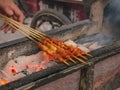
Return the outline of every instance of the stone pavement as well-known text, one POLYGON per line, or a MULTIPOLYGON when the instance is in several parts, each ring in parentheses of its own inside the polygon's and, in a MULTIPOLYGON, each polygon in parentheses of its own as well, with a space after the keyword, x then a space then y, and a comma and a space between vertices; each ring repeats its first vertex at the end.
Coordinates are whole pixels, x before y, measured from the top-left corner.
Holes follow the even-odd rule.
POLYGON ((20 33, 21 32, 16 31, 15 33, 11 33, 10 31, 7 33, 2 32, 4 31, 0 31, 0 44, 10 41, 18 39, 25 37, 25 36, 20 33))
MULTIPOLYGON (((24 35, 17 31, 15 33, 11 33, 11 31, 7 32, 9 33, 4 33, 4 32, 0 30, 0 44, 14 40, 15 40, 25 37, 24 35)), ((32 18, 26 18, 24 22, 25 24, 26 22, 26 25, 30 26, 30 24, 32 20, 32 18)), ((0 20, 0 26, 1 26, 3 22, 0 20)))

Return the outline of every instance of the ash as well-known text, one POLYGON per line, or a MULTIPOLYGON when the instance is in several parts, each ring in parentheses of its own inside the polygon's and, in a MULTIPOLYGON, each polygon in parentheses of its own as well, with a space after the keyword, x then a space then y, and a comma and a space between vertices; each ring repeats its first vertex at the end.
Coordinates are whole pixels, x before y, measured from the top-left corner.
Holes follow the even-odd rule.
MULTIPOLYGON (((2 71, 1 69, 0 72, 0 84, 2 85, 18 79, 24 77, 33 73, 36 72, 46 69, 49 67, 51 67, 57 64, 54 60, 50 60, 52 59, 48 57, 50 56, 46 56, 48 55, 41 51, 37 53, 29 56, 19 56, 19 57, 9 61, 5 66, 2 71)), ((110 45, 115 41, 116 41, 116 40, 110 37, 105 36, 101 34, 95 34, 91 35, 88 35, 83 38, 78 38, 78 39, 74 41, 70 40, 67 40, 65 43, 69 45, 72 45, 81 49, 86 52, 89 52, 102 47, 110 45)))
POLYGON ((85 36, 84 38, 79 38, 76 40, 75 41, 76 43, 80 43, 81 44, 85 47, 89 49, 91 51, 95 50, 102 47, 111 45, 118 40, 114 38, 113 37, 104 35, 100 33, 96 33, 94 34, 85 36))
POLYGON ((35 72, 37 72, 52 66, 58 63, 55 63, 57 62, 51 61, 50 60, 47 56, 43 55, 45 54, 41 51, 39 52, 36 54, 35 54, 28 56, 19 56, 19 57, 9 61, 4 67, 3 70, 0 70, 0 85, 2 85, 6 84, 10 82, 26 76, 31 74, 35 72))

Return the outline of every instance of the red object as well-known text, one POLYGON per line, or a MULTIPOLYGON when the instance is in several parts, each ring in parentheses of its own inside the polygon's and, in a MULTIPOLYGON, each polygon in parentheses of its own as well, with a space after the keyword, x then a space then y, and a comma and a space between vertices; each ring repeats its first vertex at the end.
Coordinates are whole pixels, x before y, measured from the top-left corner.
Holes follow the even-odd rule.
POLYGON ((52 1, 57 1, 70 3, 80 4, 81 2, 82 1, 74 0, 54 0, 52 1))
POLYGON ((26 0, 27 3, 31 11, 33 11, 33 13, 37 12, 39 9, 39 3, 38 5, 39 1, 40 0, 26 0))
POLYGON ((81 4, 80 5, 72 4, 72 9, 76 11, 76 16, 74 16, 78 19, 76 20, 79 21, 83 20, 87 18, 84 6, 81 4))
MULTIPOLYGON (((83 3, 81 1, 73 0, 49 0, 51 1, 47 0, 26 0, 26 4, 27 3, 29 7, 29 11, 30 11, 34 14, 38 11, 40 10, 41 6, 39 6, 40 1, 43 1, 41 2, 42 6, 46 6, 45 5, 49 7, 47 8, 53 7, 56 7, 56 5, 58 9, 59 8, 63 9, 63 14, 65 15, 70 19, 71 19, 72 22, 81 21, 81 20, 85 20, 87 17, 83 3), (61 3, 63 3, 63 6, 64 4, 64 2, 66 6, 64 6, 63 7, 61 3), (71 17, 72 12, 73 14, 71 17), (51 6, 49 6, 49 5, 53 5, 51 6)), ((44 8, 44 9, 48 9, 46 8, 44 8)))

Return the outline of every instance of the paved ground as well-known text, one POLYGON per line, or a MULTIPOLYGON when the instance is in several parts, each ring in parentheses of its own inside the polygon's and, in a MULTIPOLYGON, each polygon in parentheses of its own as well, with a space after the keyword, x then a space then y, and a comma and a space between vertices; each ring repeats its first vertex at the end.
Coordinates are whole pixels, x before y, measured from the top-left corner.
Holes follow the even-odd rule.
MULTIPOLYGON (((9 33, 4 33, 4 32, 0 30, 0 44, 10 41, 14 40, 25 37, 24 35, 17 31, 15 33, 11 33, 11 31, 7 32, 9 33)), ((30 18, 26 18, 25 21, 26 24, 27 22, 27 25, 30 25, 32 19, 30 18)), ((3 22, 1 20, 0 22, 0 26, 1 26, 3 22)))
POLYGON ((25 37, 23 36, 25 35, 23 35, 17 31, 14 33, 9 32, 5 34, 3 31, 0 31, 0 44, 3 43, 14 40, 21 38, 25 37))

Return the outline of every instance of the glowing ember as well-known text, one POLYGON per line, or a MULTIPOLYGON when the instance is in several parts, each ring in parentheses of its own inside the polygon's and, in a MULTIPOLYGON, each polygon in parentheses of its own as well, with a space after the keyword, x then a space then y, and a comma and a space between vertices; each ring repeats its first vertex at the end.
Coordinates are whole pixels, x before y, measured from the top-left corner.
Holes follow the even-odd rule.
MULTIPOLYGON (((53 46, 49 45, 51 44, 46 44, 50 47, 46 47, 45 45, 45 47, 42 45, 44 47, 47 52, 41 51, 36 54, 28 56, 18 56, 20 57, 13 59, 15 60, 10 60, 3 69, 3 70, 0 71, 0 81, 1 85, 2 85, 6 84, 10 82, 26 76, 32 74, 32 73, 40 71, 49 67, 51 67, 55 65, 58 58, 59 60, 59 61, 64 63, 67 64, 69 64, 64 60, 65 59, 63 58, 68 59, 75 63, 71 58, 70 55, 73 56, 72 54, 77 54, 76 52, 78 49, 68 48, 68 47, 66 48, 73 52, 69 53, 67 52, 69 51, 63 51, 65 50, 60 47, 57 47, 57 48, 53 46), (54 60, 55 58, 56 60, 56 61, 54 60), (52 52, 52 56, 51 54, 52 52), (47 53, 48 52, 50 53, 47 53), (56 52, 58 53, 55 53, 56 52)), ((64 47, 64 43, 62 46, 64 47)), ((60 41, 59 44, 61 43, 60 41)), ((83 53, 82 50, 81 52, 83 53)), ((71 45, 70 47, 72 47, 71 45)), ((79 52, 78 54, 79 55, 79 52)))
POLYGON ((53 57, 45 52, 43 50, 43 56, 45 57, 43 61, 42 60, 41 64, 46 64, 49 60, 53 60, 53 57))
POLYGON ((3 70, 0 71, 0 84, 2 85, 6 84, 10 82, 18 79, 33 73, 33 72, 37 72, 47 68, 48 67, 50 67, 56 64, 55 62, 49 62, 52 58, 52 57, 44 52, 40 51, 42 52, 39 52, 36 54, 28 56, 21 56, 17 58, 13 59, 15 60, 10 60, 3 69, 3 70))
POLYGON ((14 75, 15 74, 18 72, 14 69, 11 69, 11 71, 14 75))
POLYGON ((18 73, 17 72, 13 65, 11 67, 11 72, 14 74, 18 73))
POLYGON ((45 69, 43 66, 38 64, 37 66, 37 64, 33 67, 35 67, 35 71, 37 72, 41 70, 45 69))
POLYGON ((2 79, 0 81, 1 86, 2 85, 4 85, 8 83, 6 80, 2 79))

